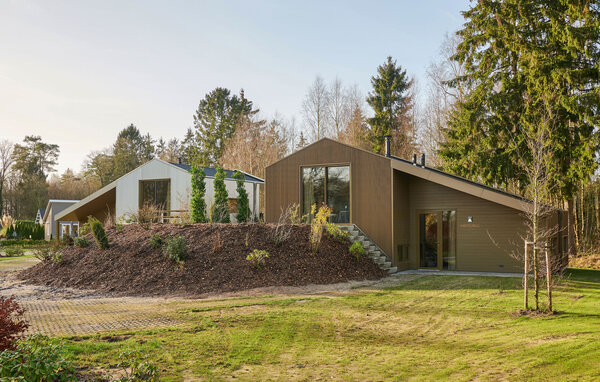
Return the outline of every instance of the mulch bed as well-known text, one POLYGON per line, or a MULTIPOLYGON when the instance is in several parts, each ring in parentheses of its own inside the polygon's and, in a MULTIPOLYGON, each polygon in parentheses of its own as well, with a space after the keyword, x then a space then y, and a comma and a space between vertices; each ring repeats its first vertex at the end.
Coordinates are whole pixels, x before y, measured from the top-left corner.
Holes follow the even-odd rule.
POLYGON ((230 292, 270 286, 298 286, 310 284, 329 284, 354 280, 377 279, 384 277, 385 273, 364 256, 357 259, 348 253, 349 243, 341 243, 324 233, 320 250, 315 254, 310 253, 308 240, 309 226, 292 226, 290 238, 277 248, 271 239, 274 226, 267 224, 198 224, 183 226, 168 224, 155 224, 147 230, 137 225, 126 225, 122 230, 108 229, 107 233, 111 247, 106 250, 99 250, 93 242, 86 248, 73 246, 62 249, 63 259, 60 264, 40 263, 20 273, 21 278, 35 284, 96 290, 116 295, 161 296, 198 296, 210 293, 230 292), (186 239, 188 255, 182 267, 163 256, 162 249, 152 249, 150 245, 150 235, 159 234, 165 239, 182 234, 186 239), (266 264, 260 270, 251 265, 245 258, 254 249, 265 249, 270 254, 266 264))

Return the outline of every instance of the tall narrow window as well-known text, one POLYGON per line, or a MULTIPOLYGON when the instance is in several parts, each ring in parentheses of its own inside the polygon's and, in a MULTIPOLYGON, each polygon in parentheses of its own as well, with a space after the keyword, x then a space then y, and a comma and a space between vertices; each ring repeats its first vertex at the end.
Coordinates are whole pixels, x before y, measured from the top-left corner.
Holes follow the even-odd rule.
POLYGON ((330 167, 305 167, 301 169, 302 178, 301 193, 302 198, 301 202, 303 215, 309 214, 313 205, 319 206, 325 203, 332 208, 332 214, 329 220, 334 223, 350 223, 350 170, 349 166, 332 166, 330 167))
POLYGON ((456 270, 456 211, 442 211, 442 241, 443 265, 443 269, 448 270, 456 270))
POLYGON ((325 201, 325 167, 314 167, 312 168, 302 168, 302 214, 305 215, 310 213, 312 204, 319 206, 325 201))
POLYGON ((349 223, 350 219, 350 172, 348 166, 342 166, 338 167, 327 167, 327 184, 326 188, 327 204, 333 210, 330 219, 332 223, 349 223))

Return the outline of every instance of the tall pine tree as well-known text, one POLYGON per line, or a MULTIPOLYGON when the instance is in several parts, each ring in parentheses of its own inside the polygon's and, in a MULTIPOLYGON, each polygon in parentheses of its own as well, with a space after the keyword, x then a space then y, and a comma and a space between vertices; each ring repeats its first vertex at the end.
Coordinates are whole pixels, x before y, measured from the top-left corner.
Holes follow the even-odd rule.
POLYGON ((388 57, 386 62, 377 68, 377 76, 371 77, 371 82, 373 89, 369 94, 367 98, 367 102, 372 108, 374 112, 374 117, 367 119, 371 129, 369 136, 372 151, 381 154, 384 152, 384 145, 385 137, 389 135, 393 136, 397 144, 403 146, 404 151, 409 151, 412 146, 412 136, 407 130, 404 121, 408 111, 412 106, 409 92, 412 82, 409 78, 405 70, 392 59, 392 57, 388 57))
POLYGON ((195 140, 195 146, 197 146, 197 152, 190 153, 196 157, 198 164, 206 166, 212 166, 217 164, 224 150, 226 145, 233 135, 237 124, 242 116, 253 112, 252 106, 252 102, 246 99, 242 90, 240 97, 231 94, 230 90, 223 88, 217 88, 206 95, 204 99, 200 101, 198 108, 194 116, 195 140))
POLYGON ((465 66, 466 74, 453 80, 454 85, 466 85, 473 89, 463 102, 459 103, 451 119, 446 142, 440 151, 445 169, 489 184, 507 186, 511 185, 523 190, 527 182, 523 168, 532 157, 525 144, 526 128, 535 128, 546 120, 550 133, 548 139, 553 149, 549 175, 557 192, 555 197, 568 202, 570 225, 569 234, 570 252, 573 253, 573 198, 579 184, 587 182, 597 167, 595 155, 598 149, 598 133, 595 127, 600 123, 597 112, 600 101, 600 44, 600 14, 598 4, 587 1, 549 0, 482 0, 463 14, 466 20, 465 26, 459 33, 462 42, 458 45, 455 59, 465 66))

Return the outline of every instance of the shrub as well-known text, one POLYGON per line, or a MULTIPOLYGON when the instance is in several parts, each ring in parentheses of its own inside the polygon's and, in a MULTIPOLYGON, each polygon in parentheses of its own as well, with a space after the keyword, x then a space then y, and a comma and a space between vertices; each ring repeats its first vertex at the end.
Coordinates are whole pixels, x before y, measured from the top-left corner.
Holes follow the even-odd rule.
POLYGON ((6 350, 0 353, 0 380, 15 381, 13 380, 32 381, 76 381, 76 370, 73 364, 65 358, 65 352, 64 345, 56 340, 54 340, 42 335, 33 335, 24 340, 18 342, 16 347, 10 350, 6 350))
POLYGON ((297 205, 289 205, 286 209, 281 208, 281 213, 272 235, 272 240, 275 246, 277 247, 284 243, 291 235, 292 228, 292 224, 296 224, 294 222, 295 217, 297 217, 297 205))
POLYGON ((228 200, 228 195, 227 190, 225 184, 225 171, 219 166, 217 169, 214 180, 214 202, 211 209, 211 222, 222 223, 230 223, 229 209, 228 200))
POLYGON ((120 361, 118 367, 122 368, 124 375, 119 381, 159 381, 159 372, 158 367, 146 360, 148 356, 146 355, 142 355, 138 350, 130 350, 119 353, 119 357, 120 361))
POLYGON ((270 256, 266 250, 262 250, 254 249, 246 258, 247 262, 248 261, 259 269, 266 263, 266 259, 270 256))
MULTIPOLYGON (((16 233, 16 237, 21 238, 27 239, 40 240, 44 239, 44 227, 38 224, 33 221, 17 220, 13 226, 14 230, 11 230, 11 236, 14 236, 12 232, 16 233)), ((6 237, 9 237, 8 233, 6 237)))
POLYGON ((49 245, 37 247, 33 252, 34 257, 35 257, 43 262, 52 262, 58 265, 62 262, 63 258, 63 254, 59 251, 60 247, 60 244, 56 244, 52 246, 49 245))
POLYGON ((73 238, 74 245, 80 247, 85 247, 89 246, 90 242, 86 237, 77 237, 73 238))
POLYGON ((16 341, 21 338, 24 332, 29 326, 23 319, 24 310, 15 300, 14 296, 8 297, 0 296, 0 351, 13 348, 16 341))
POLYGON ((358 260, 360 256, 363 256, 365 252, 364 248, 360 242, 358 241, 354 241, 352 245, 349 247, 349 251, 351 255, 355 256, 357 260, 358 260))
POLYGON ((164 243, 164 241, 160 234, 155 234, 150 237, 150 244, 153 249, 160 248, 164 243))
POLYGON ((0 240, 0 247, 19 245, 23 246, 24 245, 31 245, 44 244, 48 242, 45 240, 39 240, 17 239, 8 239, 6 240, 0 240))
POLYGON ((123 230, 124 226, 122 223, 118 222, 116 223, 115 224, 115 230, 120 232, 121 231, 123 230))
POLYGON ((80 236, 84 236, 90 233, 91 233, 90 222, 88 221, 80 226, 79 228, 78 235, 80 236))
POLYGON ((213 253, 218 253, 221 249, 223 245, 223 241, 220 232, 217 231, 217 232, 213 241, 213 253))
POLYGON ((9 257, 14 257, 21 256, 24 254, 24 250, 23 247, 19 246, 13 246, 5 249, 6 256, 9 257))
POLYGON ((178 263, 182 263, 185 259, 187 255, 187 246, 186 242, 185 237, 181 235, 178 235, 169 239, 168 239, 163 247, 163 252, 166 257, 173 261, 178 263))
POLYGON ((349 237, 349 232, 343 230, 339 227, 336 225, 332 223, 326 223, 326 228, 329 235, 334 239, 342 243, 346 243, 349 237))
POLYGON ((249 221, 250 217, 249 198, 244 183, 245 177, 243 173, 235 170, 234 177, 236 180, 236 187, 238 195, 237 204, 238 212, 236 218, 237 222, 240 223, 249 221))
POLYGON ((66 233, 60 240, 60 244, 64 247, 70 246, 74 244, 74 240, 70 235, 66 235, 66 233))
POLYGON ((139 224, 143 228, 147 230, 151 228, 152 224, 159 222, 161 212, 161 208, 158 206, 149 202, 145 202, 141 208, 137 212, 130 215, 130 222, 139 224))
POLYGON ((11 216, 5 215, 4 214, 0 220, 0 237, 7 237, 6 232, 8 228, 8 227, 12 227, 14 223, 14 221, 11 216))
POLYGON ((90 224, 90 229, 95 241, 100 249, 109 249, 109 244, 107 236, 103 226, 101 222, 94 217, 90 216, 88 219, 88 223, 90 224))
POLYGON ((315 214, 316 209, 316 205, 311 206, 311 215, 314 215, 311 222, 310 233, 309 238, 311 250, 314 254, 318 251, 321 242, 323 229, 332 210, 331 208, 324 204, 323 204, 315 214))
POLYGON ((191 182, 192 191, 191 202, 191 220, 195 223, 203 223, 207 221, 206 214, 206 209, 205 194, 206 190, 205 179, 205 172, 203 167, 199 167, 195 165, 192 165, 191 170, 192 175, 191 182))

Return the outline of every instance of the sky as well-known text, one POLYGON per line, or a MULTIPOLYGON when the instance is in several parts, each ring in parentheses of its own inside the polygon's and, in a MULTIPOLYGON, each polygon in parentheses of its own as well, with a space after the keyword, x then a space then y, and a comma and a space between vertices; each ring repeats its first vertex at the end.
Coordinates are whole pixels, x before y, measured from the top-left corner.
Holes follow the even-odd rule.
POLYGON ((79 171, 88 153, 108 147, 114 142, 119 131, 131 123, 154 138, 182 138, 193 122, 193 114, 204 95, 216 87, 226 87, 237 93, 241 88, 265 118, 278 115, 301 123, 301 106, 307 90, 318 74, 329 83, 337 77, 348 85, 357 85, 364 95, 370 90, 370 78, 389 55, 417 80, 421 90, 427 85, 426 68, 438 55, 444 35, 460 29, 464 21, 460 12, 469 9, 469 0, 323 1, 304 0, 240 1, 168 1, 56 0, 50 1, 0 0, 0 138, 18 143, 27 135, 40 135, 45 142, 60 145, 58 172, 69 168, 79 171))

